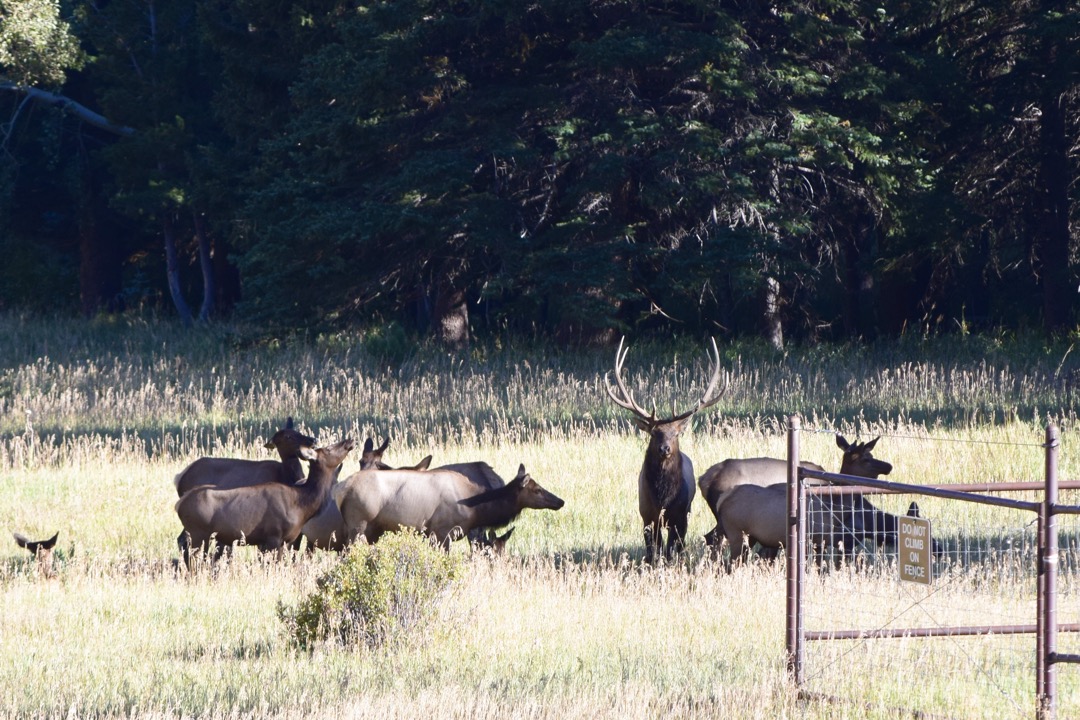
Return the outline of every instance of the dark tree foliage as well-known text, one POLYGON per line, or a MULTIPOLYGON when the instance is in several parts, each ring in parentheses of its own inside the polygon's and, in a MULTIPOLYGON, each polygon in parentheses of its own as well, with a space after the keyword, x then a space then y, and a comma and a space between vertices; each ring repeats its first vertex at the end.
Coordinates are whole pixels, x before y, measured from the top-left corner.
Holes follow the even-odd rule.
POLYGON ((976 327, 1044 325, 1048 330, 1062 330, 1076 323, 1078 177, 1080 173, 1080 9, 1076 3, 1033 2, 922 2, 908 7, 905 36, 920 54, 913 89, 932 112, 922 131, 930 144, 934 190, 906 209, 908 232, 894 255, 894 268, 920 278, 923 294, 918 300, 927 326, 962 317, 976 327))
POLYGON ((209 111, 209 97, 216 91, 219 62, 200 29, 198 5, 191 3, 120 0, 104 3, 92 2, 81 5, 79 31, 94 60, 85 73, 87 82, 92 84, 97 105, 108 117, 121 118, 136 131, 120 138, 97 153, 108 165, 108 205, 127 219, 133 229, 148 238, 129 261, 133 271, 163 276, 168 297, 183 321, 208 320, 219 306, 226 311, 235 299, 236 285, 226 258, 227 249, 220 229, 227 226, 229 209, 218 204, 215 188, 229 183, 216 176, 213 160, 226 141, 216 119, 209 111))
MULTIPOLYGON (((573 342, 603 342, 625 331, 757 334, 780 348, 788 338, 872 338, 881 332, 1040 324, 1054 332, 1076 325, 1080 11, 1074 2, 942 2, 607 0, 341 2, 112 0, 80 4, 72 26, 92 61, 63 90, 133 133, 50 145, 44 112, 18 115, 19 97, 0 95, 19 122, 4 138, 14 163, 4 181, 3 244, 20 248, 26 236, 56 259, 50 276, 79 267, 86 312, 110 306, 102 297, 161 299, 184 315, 227 312, 243 287, 236 315, 272 330, 400 322, 432 334, 450 347, 464 347, 473 333, 535 332, 573 342)), ((64 138, 87 138, 83 126, 67 117, 64 138)), ((26 295, 0 290, 0 304, 27 305, 26 295)))
MULTIPOLYGON (((766 276, 778 277, 791 319, 796 292, 812 298, 822 274, 841 256, 861 283, 875 272, 875 234, 885 231, 897 189, 914 187, 912 149, 892 141, 899 121, 880 99, 894 79, 871 66, 870 52, 883 52, 877 18, 862 18, 854 4, 828 3, 828 11, 798 2, 785 7, 633 2, 569 3, 413 2, 364 5, 361 11, 313 20, 332 28, 322 46, 305 58, 291 87, 291 113, 279 138, 265 145, 259 176, 266 182, 250 197, 244 267, 249 290, 248 313, 280 318, 279 288, 289 288, 288 303, 322 317, 361 318, 368 313, 430 312, 446 293, 462 293, 493 322, 516 328, 539 326, 580 339, 601 338, 613 328, 676 322, 688 328, 754 330, 766 276)), ((804 327, 819 322, 810 313, 800 322, 804 327)), ((870 332, 872 321, 851 329, 870 332)))

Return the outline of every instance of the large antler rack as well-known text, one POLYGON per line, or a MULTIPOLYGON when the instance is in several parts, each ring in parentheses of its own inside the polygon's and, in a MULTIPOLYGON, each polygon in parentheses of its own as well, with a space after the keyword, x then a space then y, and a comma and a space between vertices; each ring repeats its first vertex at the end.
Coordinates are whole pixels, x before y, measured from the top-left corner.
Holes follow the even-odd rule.
POLYGON ((655 415, 655 407, 651 413, 646 413, 634 399, 632 394, 628 389, 622 376, 623 367, 629 348, 624 346, 626 337, 622 337, 616 354, 615 365, 615 378, 618 390, 612 387, 607 374, 605 374, 605 389, 610 398, 618 405, 628 410, 651 427, 661 424, 683 420, 701 410, 712 406, 722 398, 726 390, 726 385, 716 394, 716 389, 722 375, 722 371, 719 352, 714 338, 711 338, 712 353, 710 359, 713 365, 712 375, 707 389, 692 409, 666 419, 657 419, 655 415))

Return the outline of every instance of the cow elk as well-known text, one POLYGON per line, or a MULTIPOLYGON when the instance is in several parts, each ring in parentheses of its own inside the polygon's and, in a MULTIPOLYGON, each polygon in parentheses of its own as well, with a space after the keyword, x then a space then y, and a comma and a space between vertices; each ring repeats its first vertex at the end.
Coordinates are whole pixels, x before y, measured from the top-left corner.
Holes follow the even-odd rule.
MULTIPOLYGON (((786 523, 787 509, 776 502, 778 497, 786 498, 788 462, 777 458, 761 458, 727 459, 710 467, 699 479, 699 487, 717 522, 716 527, 706 535, 706 541, 718 553, 725 538, 730 542, 732 555, 743 552, 743 535, 748 536, 750 544, 759 543, 770 556, 778 545, 774 529, 786 523)), ((851 554, 856 543, 877 532, 875 528, 893 528, 895 537, 896 517, 879 510, 859 493, 840 495, 808 495, 809 533, 817 544, 832 544, 826 537, 839 537, 845 553, 851 554)), ((892 465, 873 456, 872 452, 879 438, 863 443, 850 443, 841 435, 836 436, 836 445, 843 453, 839 474, 870 478, 888 475, 892 470, 892 465)), ((802 461, 801 467, 823 472, 822 466, 802 461)), ((811 484, 825 484, 815 480, 811 484)))
POLYGON ((376 542, 385 532, 394 532, 404 527, 426 533, 448 550, 451 541, 469 534, 473 529, 501 527, 511 523, 525 508, 559 510, 565 502, 532 480, 522 464, 516 477, 504 487, 483 491, 461 473, 446 470, 418 471, 360 471, 341 482, 334 490, 334 498, 343 516, 350 540, 361 535, 369 542, 376 542))
POLYGON ((186 565, 191 568, 191 548, 199 548, 205 553, 212 538, 216 539, 217 547, 214 560, 218 559, 227 547, 241 541, 258 547, 262 552, 277 551, 295 540, 304 525, 323 506, 345 458, 355 445, 350 438, 328 447, 313 449, 302 447, 300 456, 311 464, 305 483, 289 486, 277 482, 227 489, 203 486, 190 491, 177 501, 175 508, 184 528, 177 541, 186 565))
POLYGON ((35 558, 37 571, 42 577, 49 578, 55 577, 53 550, 58 538, 58 532, 46 540, 32 541, 17 532, 13 533, 16 543, 30 552, 35 558))
MULTIPOLYGON (((481 461, 474 461, 444 465, 435 469, 444 470, 450 470, 462 474, 471 481, 482 491, 498 489, 506 485, 505 481, 488 463, 481 461)), ((489 549, 497 554, 503 551, 512 530, 501 536, 497 535, 493 528, 477 527, 468 533, 470 545, 479 549, 489 549)))
MULTIPOLYGON (((294 548, 298 550, 302 541, 306 539, 308 550, 318 549, 340 551, 346 547, 346 533, 344 521, 331 493, 327 497, 319 512, 304 524, 301 534, 294 542, 294 548)), ((390 470, 394 469, 384 463, 382 458, 389 444, 389 437, 376 449, 372 440, 368 438, 365 442, 360 462, 360 470, 390 470)), ((429 466, 433 456, 429 455, 409 469, 426 470, 429 466)))
MULTIPOLYGON (((722 527, 732 552, 725 565, 730 571, 732 560, 745 561, 754 542, 761 546, 763 557, 772 559, 787 540, 788 520, 787 487, 785 483, 763 487, 748 484, 735 487, 721 505, 718 527, 722 527)), ((899 517, 870 506, 851 514, 851 507, 830 497, 811 494, 807 497, 807 542, 814 551, 814 557, 820 563, 824 554, 836 550, 835 545, 842 545, 848 558, 856 544, 872 539, 881 544, 897 544, 899 517)), ((918 505, 912 501, 907 516, 919 517, 918 505)), ((935 544, 934 553, 941 552, 935 544)))
POLYGON ((301 450, 314 448, 316 440, 297 431, 293 426, 293 418, 289 416, 284 427, 275 433, 265 445, 266 449, 276 449, 281 459, 255 461, 242 459, 203 457, 192 462, 173 479, 179 497, 197 487, 206 485, 221 489, 225 489, 255 485, 270 482, 289 484, 303 483, 305 475, 301 461, 301 450))
POLYGON ((665 556, 669 558, 683 547, 691 504, 695 494, 694 473, 691 459, 679 450, 679 436, 689 425, 694 414, 715 404, 723 395, 723 389, 717 392, 722 370, 714 338, 712 344, 712 359, 714 366, 707 389, 691 409, 667 418, 657 418, 654 410, 647 414, 634 399, 623 378, 623 367, 628 350, 621 341, 615 357, 615 388, 605 376, 605 388, 612 401, 633 414, 633 422, 650 437, 638 480, 639 510, 644 525, 645 561, 651 564, 664 541, 663 534, 666 530, 665 556))

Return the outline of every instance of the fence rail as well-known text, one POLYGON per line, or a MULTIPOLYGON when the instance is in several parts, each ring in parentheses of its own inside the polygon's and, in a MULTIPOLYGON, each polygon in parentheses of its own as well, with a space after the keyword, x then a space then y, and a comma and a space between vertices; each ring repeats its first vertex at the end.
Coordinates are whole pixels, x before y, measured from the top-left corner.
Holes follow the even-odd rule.
POLYGON ((915 485, 816 471, 801 466, 799 457, 801 422, 798 415, 788 417, 788 534, 786 546, 787 616, 786 636, 789 674, 801 691, 805 683, 805 642, 811 641, 866 639, 953 637, 957 636, 1034 634, 1036 647, 1035 717, 1039 720, 1053 720, 1056 716, 1056 666, 1065 663, 1080 664, 1080 654, 1057 653, 1057 634, 1063 632, 1080 632, 1080 624, 1058 624, 1057 616, 1058 534, 1056 519, 1058 515, 1080 515, 1080 506, 1057 504, 1058 489, 1080 489, 1080 481, 1059 482, 1056 464, 1061 435, 1055 425, 1047 425, 1045 444, 1045 478, 1043 482, 975 483, 940 485, 915 485), (846 495, 857 494, 904 493, 993 506, 1035 513, 1038 519, 1036 611, 1035 624, 894 628, 871 630, 849 630, 813 631, 805 629, 804 603, 807 556, 807 495, 846 495), (996 497, 985 492, 1043 491, 1042 500, 1027 501, 996 497), (807 479, 823 481, 830 484, 808 484, 807 479))

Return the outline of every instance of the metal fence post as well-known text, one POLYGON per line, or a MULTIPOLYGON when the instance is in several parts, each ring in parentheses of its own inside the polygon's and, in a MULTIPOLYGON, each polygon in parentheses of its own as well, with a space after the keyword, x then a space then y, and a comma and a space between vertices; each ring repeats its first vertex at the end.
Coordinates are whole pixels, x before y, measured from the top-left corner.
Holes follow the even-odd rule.
POLYGON ((802 585, 804 580, 805 538, 804 498, 803 484, 799 477, 799 435, 802 421, 797 414, 788 417, 788 480, 787 499, 788 517, 787 540, 785 544, 787 592, 787 637, 788 670, 798 687, 804 681, 803 661, 804 638, 803 631, 802 585))
POLYGON ((1053 720, 1056 716, 1056 675, 1055 658, 1057 643, 1056 599, 1058 560, 1058 539, 1055 509, 1058 499, 1057 455, 1059 444, 1059 432, 1055 425, 1051 424, 1046 427, 1045 460, 1045 487, 1044 498, 1039 510, 1039 557, 1037 599, 1036 673, 1037 677, 1037 717, 1041 720, 1053 720))

